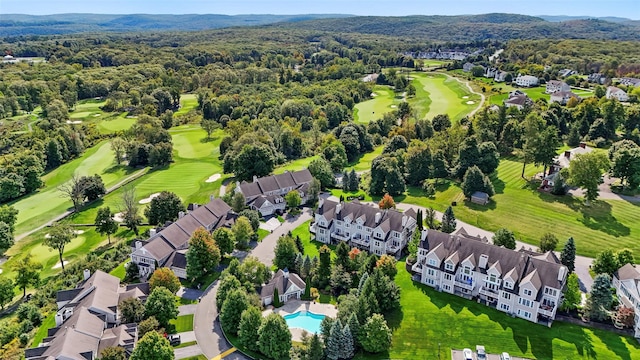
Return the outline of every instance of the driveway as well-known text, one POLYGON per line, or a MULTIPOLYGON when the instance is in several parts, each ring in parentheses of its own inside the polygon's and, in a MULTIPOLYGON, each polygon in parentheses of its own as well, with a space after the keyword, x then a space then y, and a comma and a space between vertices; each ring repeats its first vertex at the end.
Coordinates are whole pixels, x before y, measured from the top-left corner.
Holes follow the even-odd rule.
POLYGON ((255 248, 249 252, 249 256, 256 256, 260 261, 268 266, 271 266, 275 257, 274 250, 277 241, 279 237, 286 234, 307 221, 313 219, 313 214, 311 209, 306 208, 297 216, 292 218, 287 217, 283 223, 270 234, 265 237, 261 242, 259 242, 255 248))
MULTIPOLYGON (((603 183, 599 185, 598 190, 598 199, 605 200, 622 200, 634 203, 640 203, 640 196, 631 196, 613 193, 610 186, 616 181, 620 179, 610 177, 605 174, 603 183)), ((570 188, 567 193, 578 197, 584 197, 585 191, 580 188, 570 188)))
POLYGON ((182 348, 174 349, 174 356, 176 360, 178 360, 197 356, 203 353, 198 345, 194 345, 192 346, 184 347, 182 348))

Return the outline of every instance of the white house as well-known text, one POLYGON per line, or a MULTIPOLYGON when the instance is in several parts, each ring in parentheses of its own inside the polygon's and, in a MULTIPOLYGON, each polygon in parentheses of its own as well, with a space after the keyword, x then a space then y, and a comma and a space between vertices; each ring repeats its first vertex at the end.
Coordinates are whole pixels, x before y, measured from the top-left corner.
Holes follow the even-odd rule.
POLYGON ((552 94, 558 92, 567 92, 571 90, 570 86, 565 82, 564 81, 554 80, 550 80, 546 83, 545 88, 545 92, 548 94, 552 94))
POLYGON ((559 92, 555 92, 550 95, 550 101, 551 103, 556 102, 561 103, 559 104, 566 105, 572 97, 576 99, 579 100, 581 99, 574 93, 570 91, 557 91, 559 92))
POLYGON ((531 87, 536 86, 539 84, 539 80, 537 77, 529 75, 520 75, 520 74, 516 77, 515 82, 518 86, 525 87, 531 87))
POLYGON ((291 273, 286 269, 277 271, 269 282, 261 287, 260 291, 260 295, 263 305, 269 305, 273 303, 273 296, 276 288, 278 292, 280 302, 283 303, 291 299, 300 299, 304 292, 306 284, 296 273, 291 273))
POLYGON ((585 142, 581 142, 578 147, 568 150, 567 150, 561 155, 556 156, 553 160, 553 164, 550 166, 549 171, 547 175, 543 180, 541 186, 553 186, 558 173, 564 168, 568 168, 571 161, 579 154, 584 154, 592 152, 594 148, 588 147, 585 142))
POLYGON ((337 202, 325 199, 320 205, 315 214, 314 222, 310 226, 310 232, 315 235, 315 240, 328 244, 335 244, 339 242, 346 242, 351 246, 379 255, 388 254, 400 257, 401 251, 412 237, 417 224, 415 211, 410 209, 402 213, 394 209, 383 210, 373 205, 363 204, 356 200, 349 202, 337 202))
POLYGON ((489 67, 485 69, 484 77, 487 78, 494 78, 495 76, 498 71, 496 68, 489 67))
POLYGON ((635 78, 625 77, 619 79, 619 83, 622 85, 628 86, 632 86, 637 87, 635 86, 640 86, 640 80, 639 78, 635 78))
POLYGON ((506 81, 506 77, 508 73, 504 71, 498 71, 500 70, 496 71, 494 78, 494 81, 498 82, 502 82, 506 81))
POLYGON ((618 88, 613 86, 608 86, 610 87, 607 87, 606 95, 605 95, 607 99, 611 99, 614 98, 621 102, 625 102, 629 100, 629 98, 626 92, 621 89, 618 88))
POLYGON ((533 322, 551 326, 562 300, 562 295, 568 272, 552 251, 542 254, 523 250, 517 251, 498 246, 461 234, 448 234, 433 230, 422 230, 416 263, 411 267, 416 279, 422 283, 444 292, 475 300, 504 312, 533 322))
POLYGON ((632 264, 626 264, 619 269, 614 273, 612 283, 616 291, 620 303, 626 307, 633 309, 635 313, 634 320, 634 335, 636 338, 640 338, 640 272, 632 264))
POLYGON ((268 216, 280 211, 284 211, 286 204, 284 196, 291 191, 298 191, 301 197, 301 203, 304 204, 309 200, 308 190, 313 178, 308 169, 292 172, 287 171, 281 174, 267 176, 259 178, 254 176, 253 182, 249 183, 247 182, 237 183, 235 191, 243 194, 249 207, 260 212, 262 216, 268 216))

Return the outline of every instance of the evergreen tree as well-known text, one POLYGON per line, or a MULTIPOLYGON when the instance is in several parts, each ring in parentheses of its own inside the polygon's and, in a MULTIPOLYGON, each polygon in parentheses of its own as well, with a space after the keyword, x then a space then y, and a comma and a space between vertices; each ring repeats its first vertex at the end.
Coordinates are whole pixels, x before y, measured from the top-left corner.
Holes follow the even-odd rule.
POLYGON ((298 251, 301 255, 304 255, 304 245, 299 235, 296 235, 295 239, 296 247, 298 251))
POLYGON ((568 276, 567 281, 566 290, 564 295, 564 299, 561 308, 562 310, 567 311, 574 310, 580 305, 581 301, 581 293, 579 285, 579 279, 576 273, 572 273, 568 276))
POLYGON ((302 267, 301 274, 300 274, 303 279, 304 280, 308 282, 306 283, 310 283, 309 279, 308 279, 311 272, 311 261, 309 255, 306 255, 303 261, 302 267))
POLYGON ((575 268, 576 247, 574 241, 571 236, 564 245, 562 250, 560 259, 562 264, 566 266, 569 272, 574 272, 575 268))
POLYGON ((362 294, 362 290, 364 286, 364 285, 369 277, 369 275, 366 271, 361 277, 359 282, 358 289, 358 295, 362 294))
POLYGON ((355 349, 353 336, 348 323, 344 327, 342 333, 342 342, 341 340, 342 345, 340 349, 342 359, 351 359, 355 353, 355 349))
POLYGON ((310 281, 307 281, 305 284, 305 288, 304 293, 302 297, 306 300, 311 300, 311 293, 310 289, 311 289, 310 281))
POLYGON ((423 213, 421 209, 418 209, 417 214, 417 218, 416 216, 417 222, 417 230, 422 232, 424 223, 423 217, 423 213))
POLYGON ((326 356, 328 360, 336 360, 341 359, 342 352, 341 349, 343 345, 342 340, 342 326, 339 319, 332 324, 329 336, 326 340, 326 356))
POLYGON ((343 191, 347 192, 349 191, 350 179, 349 173, 346 171, 345 170, 342 176, 342 187, 343 191))
POLYGON ((302 269, 303 258, 301 253, 298 252, 294 261, 294 266, 293 271, 298 274, 300 274, 302 269))
POLYGON ((349 329, 352 336, 353 340, 354 349, 356 350, 360 348, 360 343, 359 339, 360 333, 360 326, 356 313, 351 313, 351 315, 349 316, 347 325, 349 326, 349 329))
POLYGON ((593 271, 597 274, 607 274, 611 276, 619 267, 618 260, 614 252, 610 249, 606 249, 598 254, 593 262, 592 267, 593 271))
POLYGON ((324 351, 322 342, 320 338, 317 334, 313 334, 313 336, 311 336, 309 344, 307 348, 306 356, 305 360, 324 360, 324 351))
POLYGON ((441 231, 447 233, 451 233, 455 231, 457 223, 455 217, 453 210, 451 206, 448 206, 442 217, 441 231))
POLYGON ((279 293, 277 288, 278 287, 274 288, 273 297, 272 303, 275 308, 278 308, 282 306, 282 304, 279 297, 279 293))
POLYGON ((350 262, 349 253, 350 249, 348 244, 345 242, 340 242, 337 246, 335 250, 336 255, 335 264, 334 266, 342 266, 347 272, 350 267, 350 262))
POLYGON ((349 187, 348 185, 349 191, 353 192, 358 191, 359 187, 359 178, 357 174, 353 168, 349 176, 349 187))
POLYGON ((613 301, 613 294, 611 288, 612 288, 610 275, 605 274, 600 274, 595 277, 594 282, 585 307, 585 315, 590 319, 600 321, 606 320, 609 316, 608 312, 611 308, 613 301))
POLYGON ((269 358, 275 360, 289 360, 289 353, 292 346, 291 341, 291 333, 283 317, 279 314, 271 313, 262 322, 262 324, 258 330, 259 338, 258 342, 260 351, 269 358))
POLYGON ((252 306, 242 312, 238 332, 238 339, 241 344, 251 351, 259 351, 258 341, 259 339, 259 335, 258 331, 262 323, 263 319, 261 311, 256 306, 252 306))
POLYGON ((330 248, 324 245, 319 249, 319 263, 317 275, 318 280, 317 281, 319 288, 324 289, 328 284, 330 279, 331 271, 331 258, 330 256, 331 252, 330 248))

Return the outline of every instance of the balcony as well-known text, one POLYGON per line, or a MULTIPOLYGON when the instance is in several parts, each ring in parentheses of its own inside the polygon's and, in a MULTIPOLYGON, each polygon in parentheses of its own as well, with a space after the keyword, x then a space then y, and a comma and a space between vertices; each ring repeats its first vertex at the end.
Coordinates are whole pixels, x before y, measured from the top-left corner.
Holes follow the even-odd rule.
POLYGON ((556 305, 553 303, 544 303, 539 306, 539 313, 546 316, 553 317, 554 311, 556 305))
POLYGON ((393 254, 397 253, 397 252, 400 248, 400 246, 398 245, 393 245, 392 243, 388 243, 390 244, 387 244, 386 249, 388 253, 393 254))
POLYGON ((309 225, 309 232, 313 234, 316 234, 316 223, 314 222, 309 225))
POLYGON ((487 286, 482 286, 480 289, 480 293, 492 297, 498 297, 499 293, 497 289, 493 289, 487 286))
POLYGON ((466 280, 458 276, 455 280, 455 286, 461 287, 461 288, 469 290, 473 290, 474 289, 476 285, 476 281, 472 279, 468 279, 466 280))
POLYGON ((362 234, 355 234, 351 239, 353 243, 357 244, 358 245, 363 246, 368 248, 370 245, 370 240, 365 238, 360 235, 362 234))
POLYGON ((337 239, 343 241, 349 241, 350 239, 351 238, 344 233, 340 232, 334 232, 330 234, 332 238, 337 239))

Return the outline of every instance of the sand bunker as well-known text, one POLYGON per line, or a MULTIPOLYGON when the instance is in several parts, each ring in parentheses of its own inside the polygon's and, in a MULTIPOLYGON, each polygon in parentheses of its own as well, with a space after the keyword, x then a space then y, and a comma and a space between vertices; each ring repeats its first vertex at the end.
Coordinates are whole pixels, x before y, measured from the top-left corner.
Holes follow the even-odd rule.
MULTIPOLYGON (((52 267, 52 269, 57 269, 62 267, 62 266, 59 261, 57 264, 52 267)), ((64 265, 68 265, 69 262, 68 261, 64 261, 64 265)))
POLYGON ((74 234, 79 235, 83 234, 85 231, 83 230, 74 230, 74 234))
POLYGON ((69 124, 80 124, 83 122, 81 121, 77 121, 79 120, 73 121, 67 120, 66 123, 69 124))
POLYGON ((378 95, 378 94, 374 92, 375 93, 371 93, 370 96, 373 97, 377 97, 378 95))
POLYGON ((101 114, 95 114, 92 116, 97 117, 101 116, 101 114))
POLYGON ((470 97, 468 96, 463 96, 462 98, 464 99, 468 99, 470 97))
POLYGON ((393 108, 397 108, 397 105, 392 105, 389 107, 393 108))
POLYGON ((124 221, 123 214, 119 212, 120 213, 116 213, 113 215, 113 219, 117 222, 122 222, 124 221))
POLYGON ((148 197, 140 200, 139 203, 140 204, 146 204, 150 203, 152 199, 160 195, 160 193, 155 193, 153 194, 152 194, 148 197))
POLYGON ((473 101, 468 101, 465 103, 470 105, 476 103, 473 101))
POLYGON ((219 179, 221 178, 221 174, 217 173, 212 175, 204 182, 209 183, 214 182, 219 179))

